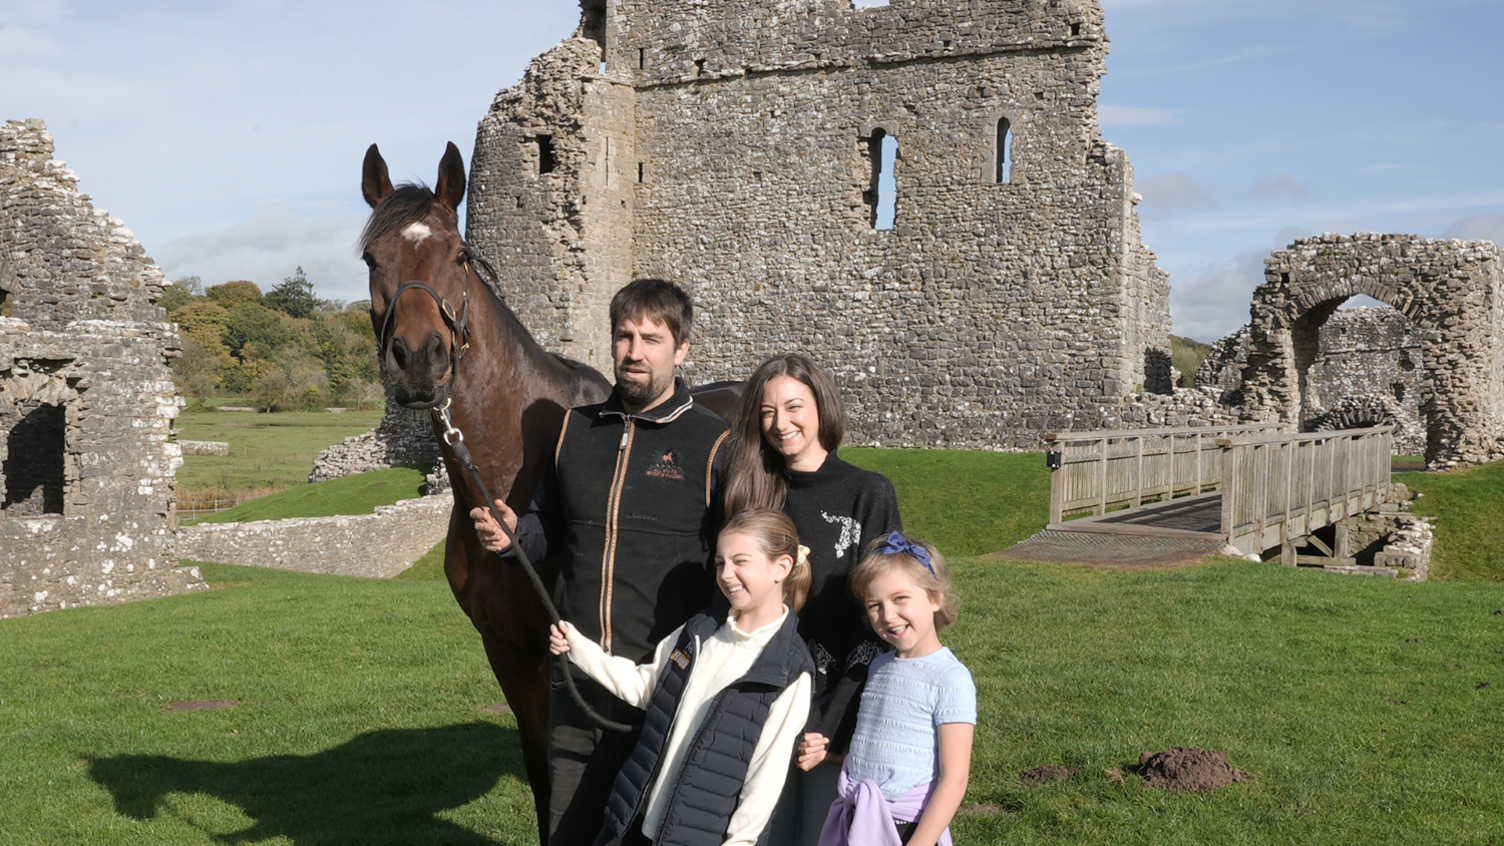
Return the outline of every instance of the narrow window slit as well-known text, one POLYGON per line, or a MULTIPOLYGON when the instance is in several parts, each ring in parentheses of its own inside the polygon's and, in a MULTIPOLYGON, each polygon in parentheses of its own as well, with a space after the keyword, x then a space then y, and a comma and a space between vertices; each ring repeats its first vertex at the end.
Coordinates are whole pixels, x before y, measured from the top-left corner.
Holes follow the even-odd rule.
POLYGON ((1011 181, 1011 147, 1012 137, 1009 120, 1003 117, 997 123, 995 156, 996 154, 995 183, 1004 184, 1011 181))
POLYGON ((895 166, 898 155, 898 141, 884 130, 875 129, 868 143, 868 153, 872 166, 872 176, 866 196, 870 211, 870 221, 875 230, 892 230, 896 216, 897 192, 895 166))
POLYGON ((540 175, 551 173, 555 170, 556 162, 553 139, 551 135, 537 135, 539 171, 540 175))

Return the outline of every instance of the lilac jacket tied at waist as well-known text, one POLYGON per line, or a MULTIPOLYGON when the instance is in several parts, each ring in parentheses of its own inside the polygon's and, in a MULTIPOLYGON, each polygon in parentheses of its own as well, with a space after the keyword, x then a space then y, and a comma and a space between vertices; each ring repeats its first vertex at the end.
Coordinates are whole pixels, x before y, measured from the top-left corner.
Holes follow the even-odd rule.
MULTIPOLYGON (((852 782, 844 767, 839 775, 839 798, 833 803, 820 835, 819 846, 902 846, 894 821, 915 822, 920 818, 934 790, 934 783, 926 783, 912 788, 896 801, 887 800, 875 780, 852 782)), ((937 840, 937 846, 953 846, 948 826, 937 840)))

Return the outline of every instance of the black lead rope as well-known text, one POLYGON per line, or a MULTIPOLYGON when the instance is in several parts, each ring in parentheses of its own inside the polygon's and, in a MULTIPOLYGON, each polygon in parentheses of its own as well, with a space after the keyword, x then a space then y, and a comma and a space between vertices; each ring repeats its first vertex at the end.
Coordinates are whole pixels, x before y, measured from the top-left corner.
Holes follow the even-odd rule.
MULTIPOLYGON (((441 439, 453 450, 456 458, 480 492, 486 507, 507 536, 520 564, 549 615, 551 623, 558 624, 562 619, 535 567, 517 540, 516 534, 496 508, 493 497, 485 485, 465 443, 463 433, 453 425, 449 412, 449 403, 448 399, 433 412, 445 428, 441 439)), ((558 655, 561 665, 560 670, 572 698, 589 719, 606 729, 618 732, 630 732, 634 726, 612 721, 599 714, 586 702, 578 690, 568 663, 567 655, 558 655)))

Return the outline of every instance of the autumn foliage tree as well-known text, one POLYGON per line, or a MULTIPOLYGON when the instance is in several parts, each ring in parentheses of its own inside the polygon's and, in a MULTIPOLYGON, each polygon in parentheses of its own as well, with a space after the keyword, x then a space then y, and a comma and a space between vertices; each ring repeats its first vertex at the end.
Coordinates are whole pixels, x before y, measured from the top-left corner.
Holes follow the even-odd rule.
POLYGON ((263 296, 258 285, 241 279, 204 289, 197 277, 185 277, 168 286, 158 303, 179 329, 183 348, 171 366, 180 392, 201 400, 215 395, 252 396, 261 405, 275 410, 320 407, 335 402, 372 405, 383 399, 367 303, 347 307, 318 298, 301 267, 295 273, 263 296))

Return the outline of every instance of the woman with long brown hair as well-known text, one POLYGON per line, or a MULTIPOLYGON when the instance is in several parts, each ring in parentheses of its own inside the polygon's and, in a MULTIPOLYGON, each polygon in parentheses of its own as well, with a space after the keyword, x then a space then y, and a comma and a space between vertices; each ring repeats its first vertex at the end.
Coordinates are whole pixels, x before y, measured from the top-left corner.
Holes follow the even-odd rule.
POLYGON ((780 510, 792 518, 803 543, 809 547, 813 581, 798 627, 816 661, 815 697, 808 724, 776 814, 771 842, 814 846, 837 789, 840 761, 850 741, 869 662, 885 648, 867 625, 865 615, 848 590, 848 576, 870 542, 902 528, 896 495, 886 476, 850 465, 836 455, 848 425, 844 403, 830 375, 809 359, 799 354, 784 354, 765 360, 750 377, 731 425, 723 504, 727 517, 752 507, 780 510))

